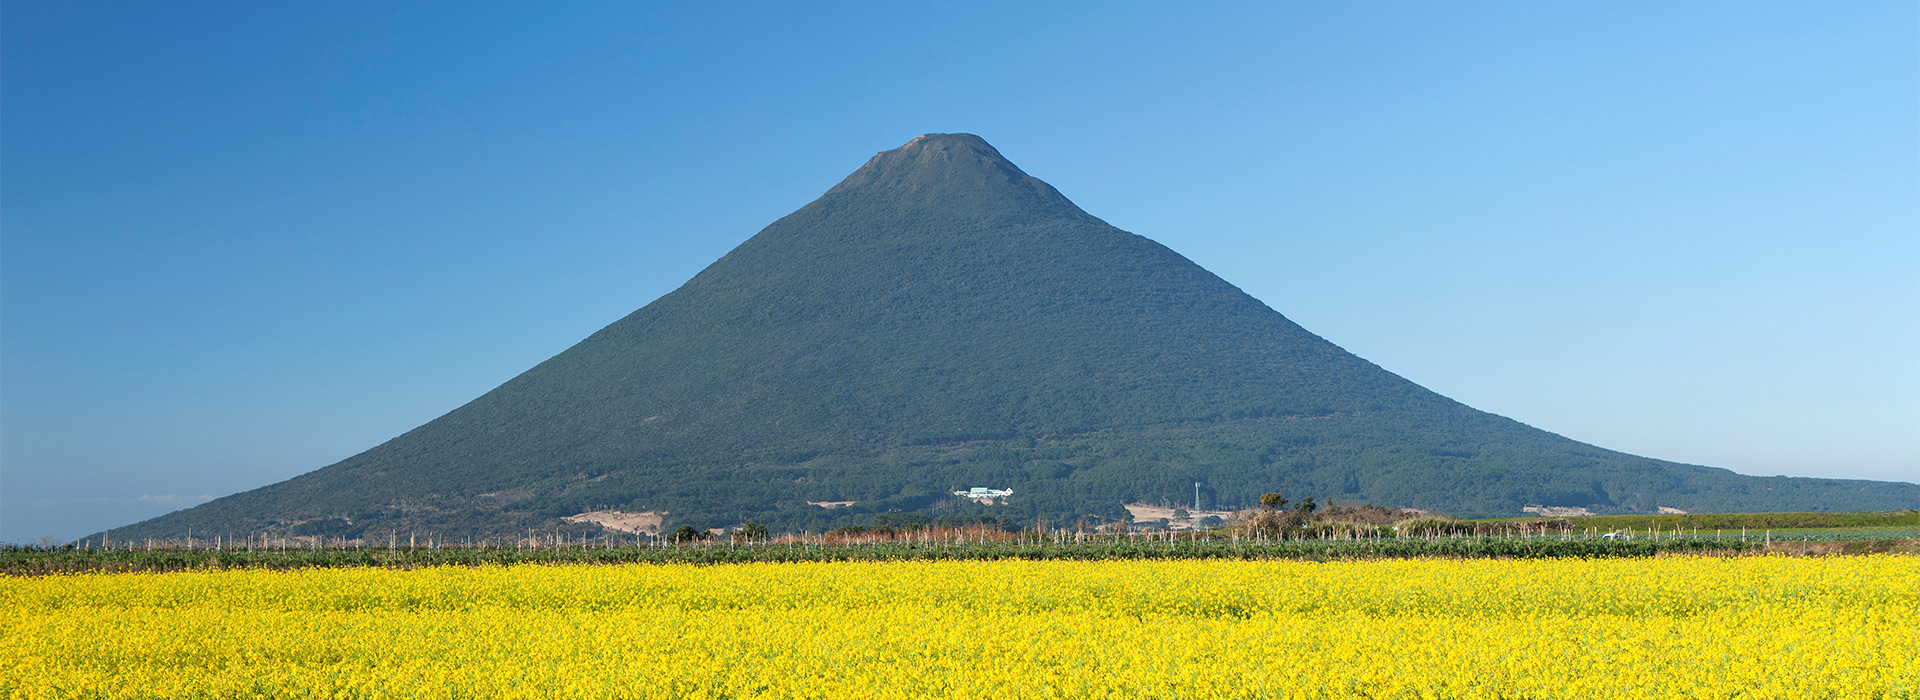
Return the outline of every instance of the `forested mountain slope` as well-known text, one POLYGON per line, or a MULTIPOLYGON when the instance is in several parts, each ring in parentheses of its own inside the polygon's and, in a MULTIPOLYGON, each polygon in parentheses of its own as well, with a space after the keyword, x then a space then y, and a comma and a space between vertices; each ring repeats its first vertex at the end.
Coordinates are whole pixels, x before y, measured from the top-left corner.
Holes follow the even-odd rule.
POLYGON ((1754 477, 1606 451, 1459 404, 1347 353, 1162 245, 1104 224, 970 134, 930 134, 878 155, 822 197, 766 228, 677 289, 463 407, 352 458, 295 478, 118 530, 129 537, 225 532, 281 531, 355 535, 426 529, 449 534, 512 534, 593 508, 666 512, 670 523, 722 527, 752 518, 791 531, 857 523, 887 512, 986 513, 1017 520, 1121 514, 1122 502, 1190 501, 1197 481, 1209 506, 1247 506, 1266 490, 1432 509, 1463 515, 1517 515, 1524 505, 1584 506, 1598 512, 1893 509, 1920 506, 1920 484, 1754 477), (1003 505, 978 505, 946 495, 974 485, 1015 490, 1003 505), (829 511, 808 501, 856 501, 829 511))

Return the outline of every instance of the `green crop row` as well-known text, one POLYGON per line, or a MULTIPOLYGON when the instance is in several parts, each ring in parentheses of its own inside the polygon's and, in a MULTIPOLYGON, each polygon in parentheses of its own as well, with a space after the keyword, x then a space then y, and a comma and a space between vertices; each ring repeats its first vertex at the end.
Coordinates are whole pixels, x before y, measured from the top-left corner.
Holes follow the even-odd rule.
POLYGON ((1696 538, 1620 541, 1583 537, 1338 540, 1287 540, 1149 539, 1118 537, 1087 541, 883 542, 868 544, 696 544, 680 546, 587 546, 531 548, 492 547, 269 549, 162 549, 102 550, 12 547, 0 550, 0 574, 29 575, 71 572, 169 571, 226 568, 388 567, 465 566, 529 564, 610 564, 669 563, 716 564, 752 562, 953 560, 1304 559, 1443 557, 1455 558, 1642 557, 1665 553, 1737 552, 1757 548, 1759 540, 1696 538))

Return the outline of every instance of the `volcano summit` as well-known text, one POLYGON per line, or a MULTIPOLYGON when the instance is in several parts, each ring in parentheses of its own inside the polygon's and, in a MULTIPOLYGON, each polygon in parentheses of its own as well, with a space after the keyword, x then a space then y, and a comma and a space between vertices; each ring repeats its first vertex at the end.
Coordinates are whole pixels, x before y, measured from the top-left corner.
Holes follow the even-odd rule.
POLYGON ((560 526, 563 517, 600 509, 663 514, 667 524, 718 527, 756 519, 779 531, 865 523, 885 513, 990 514, 1016 522, 1095 515, 1121 517, 1123 502, 1188 502, 1200 482, 1206 507, 1247 506, 1267 491, 1424 508, 1460 515, 1520 515, 1524 505, 1579 507, 1602 512, 1894 509, 1920 505, 1920 484, 1751 476, 1608 451, 1465 406, 1351 355, 1157 242, 1108 226, 970 134, 929 134, 877 155, 818 199, 768 226, 680 287, 464 406, 361 454, 295 478, 113 531, 116 538, 255 532, 381 537, 396 530, 491 536, 560 526), (1011 490, 1011 495, 975 499, 953 494, 976 487, 1011 490))

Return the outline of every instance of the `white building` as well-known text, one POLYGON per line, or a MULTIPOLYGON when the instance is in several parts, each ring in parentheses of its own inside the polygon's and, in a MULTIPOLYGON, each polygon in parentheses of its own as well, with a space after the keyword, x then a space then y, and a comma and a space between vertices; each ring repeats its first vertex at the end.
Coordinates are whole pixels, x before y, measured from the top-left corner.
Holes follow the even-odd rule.
POLYGON ((951 492, 956 496, 981 501, 990 501, 996 498, 1003 498, 1009 496, 1013 493, 1013 489, 992 489, 981 487, 974 487, 970 489, 951 492))

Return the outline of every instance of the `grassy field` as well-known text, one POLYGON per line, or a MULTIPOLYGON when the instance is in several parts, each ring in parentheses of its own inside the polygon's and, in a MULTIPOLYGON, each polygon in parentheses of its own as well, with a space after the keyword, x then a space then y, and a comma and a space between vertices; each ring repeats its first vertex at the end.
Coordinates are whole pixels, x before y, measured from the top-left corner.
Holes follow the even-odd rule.
POLYGON ((1844 528, 1790 529, 1769 531, 1769 535, 1776 540, 1803 541, 1853 541, 1899 539, 1920 539, 1920 528, 1906 527, 1896 527, 1876 528, 1844 528))
POLYGON ((1109 561, 943 561, 627 566, 511 566, 213 571, 0 577, 0 696, 12 698, 889 698, 1718 698, 1918 698, 1920 689, 1920 557, 1757 557, 1605 559, 1391 560, 1312 562, 1205 560, 1109 561))
MULTIPOLYGON (((1603 532, 1621 530, 1649 531, 1657 528, 1663 531, 1737 531, 1744 528, 1750 531, 1783 530, 1889 528, 1920 529, 1920 510, 1868 512, 1741 513, 1590 516, 1567 518, 1579 529, 1593 528, 1603 532)), ((1536 517, 1491 519, 1480 521, 1491 523, 1541 520, 1536 517)))
MULTIPOLYGON (((1841 542, 1920 539, 1920 510, 1884 511, 1886 512, 1689 514, 1603 516, 1564 518, 1574 529, 1592 533, 1619 532, 1632 534, 1637 538, 1665 538, 1670 537, 1724 540, 1729 537, 1781 541, 1817 542, 1841 542)), ((1471 521, 1492 526, 1515 523, 1540 522, 1541 518, 1503 518, 1471 521)))

